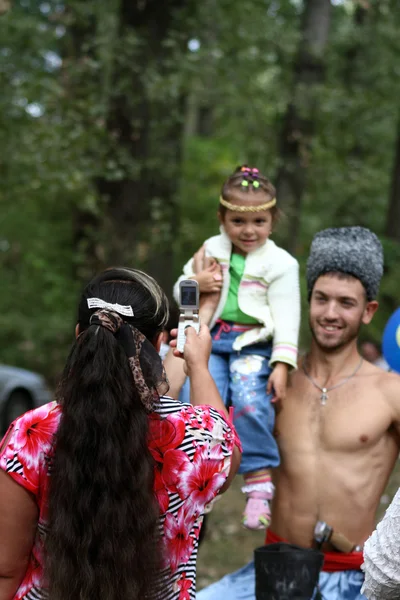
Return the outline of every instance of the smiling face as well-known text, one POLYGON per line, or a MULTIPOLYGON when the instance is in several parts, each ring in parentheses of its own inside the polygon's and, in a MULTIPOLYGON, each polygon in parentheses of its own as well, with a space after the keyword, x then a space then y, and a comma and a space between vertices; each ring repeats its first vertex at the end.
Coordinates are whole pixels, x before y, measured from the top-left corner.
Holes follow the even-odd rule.
POLYGON ((236 212, 231 210, 227 210, 223 216, 219 214, 220 221, 233 245, 233 251, 244 256, 262 246, 268 238, 272 229, 272 216, 271 211, 266 210, 255 212, 236 212))
POLYGON ((352 276, 339 274, 328 273, 318 278, 315 283, 311 294, 309 320, 311 330, 315 343, 323 350, 327 352, 333 352, 347 346, 357 338, 361 324, 368 324, 371 320, 378 307, 377 301, 367 302, 365 290, 360 281, 352 276))

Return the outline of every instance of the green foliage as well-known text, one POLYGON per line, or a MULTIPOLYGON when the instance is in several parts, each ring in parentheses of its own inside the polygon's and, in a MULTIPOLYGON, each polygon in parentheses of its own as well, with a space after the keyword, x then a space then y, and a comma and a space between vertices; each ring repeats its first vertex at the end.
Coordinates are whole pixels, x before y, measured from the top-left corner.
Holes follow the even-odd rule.
MULTIPOLYGON (((399 243, 390 242, 384 238, 399 113, 397 100, 400 90, 398 67, 400 10, 386 2, 373 4, 360 23, 356 17, 355 3, 348 2, 334 8, 329 48, 326 58, 325 81, 318 91, 318 109, 315 113, 316 134, 312 144, 312 153, 304 158, 307 174, 307 188, 301 215, 301 229, 296 251, 301 266, 303 307, 302 338, 304 346, 309 339, 305 282, 305 265, 312 237, 317 230, 334 226, 362 225, 373 229, 385 243, 386 270, 380 297, 381 307, 373 322, 364 333, 379 342, 385 322, 399 302, 395 271, 395 265, 399 258, 399 243)), ((210 74, 210 63, 202 86, 197 72, 196 88, 208 96, 212 94, 214 127, 211 137, 193 136, 187 146, 182 201, 182 233, 178 245, 179 265, 188 258, 204 237, 217 232, 217 222, 214 216, 220 187, 226 174, 241 161, 256 164, 274 180, 279 164, 279 138, 282 128, 282 119, 291 96, 292 70, 299 30, 299 19, 292 2, 270 4, 270 11, 256 12, 260 5, 256 3, 255 17, 256 27, 242 38, 229 38, 236 51, 229 53, 230 69, 225 71, 214 67, 214 74, 210 74), (206 83, 211 80, 218 82, 210 93, 206 83), (220 165, 226 158, 230 163, 225 171, 220 165), (263 52, 250 50, 255 46, 263 48, 263 52)), ((275 235, 278 242, 282 240, 289 221, 283 218, 275 235)), ((226 56, 221 54, 221 64, 227 65, 226 56)), ((218 21, 217 27, 220 32, 224 26, 218 21)))
MULTIPOLYGON (((0 321, 1 361, 40 370, 53 380, 63 363, 73 332, 75 302, 82 282, 97 268, 116 260, 152 269, 168 289, 188 258, 205 238, 219 231, 216 213, 221 183, 238 163, 256 164, 274 180, 280 163, 280 139, 284 116, 292 95, 293 69, 300 36, 302 3, 291 0, 249 0, 245 8, 239 0, 164 2, 165 22, 147 20, 133 25, 121 19, 121 3, 74 0, 65 6, 54 0, 44 3, 15 0, 10 11, 0 17, 0 141, 2 152, 0 163, 0 264, 1 274, 0 321), (139 198, 127 197, 130 210, 126 218, 113 192, 130 181, 139 198)), ((316 133, 309 156, 303 157, 307 173, 307 188, 301 212, 301 229, 296 253, 303 272, 312 235, 323 227, 356 224, 369 226, 385 240, 386 267, 381 296, 382 308, 367 332, 379 340, 386 319, 399 302, 395 270, 400 258, 399 244, 384 238, 398 120, 400 26, 400 12, 394 0, 373 1, 359 22, 355 3, 350 0, 334 8, 324 82, 317 91, 316 133)), ((289 223, 284 218, 275 234, 278 243, 289 223)), ((307 338, 306 320, 302 337, 307 338)))

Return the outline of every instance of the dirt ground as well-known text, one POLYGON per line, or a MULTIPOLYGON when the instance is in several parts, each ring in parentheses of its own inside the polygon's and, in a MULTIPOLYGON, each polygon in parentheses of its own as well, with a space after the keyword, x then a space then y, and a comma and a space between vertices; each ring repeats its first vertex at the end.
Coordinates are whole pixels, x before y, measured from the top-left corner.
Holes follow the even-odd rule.
MULTIPOLYGON (((241 478, 237 476, 232 486, 216 503, 208 519, 205 537, 199 552, 197 575, 197 589, 199 590, 220 578, 224 575, 241 567, 252 558, 254 548, 263 545, 265 532, 251 532, 241 527, 241 515, 243 508, 244 497, 240 491, 241 484, 241 478)), ((386 491, 382 497, 377 519, 381 518, 392 498, 400 485, 400 461, 393 474, 386 491)))

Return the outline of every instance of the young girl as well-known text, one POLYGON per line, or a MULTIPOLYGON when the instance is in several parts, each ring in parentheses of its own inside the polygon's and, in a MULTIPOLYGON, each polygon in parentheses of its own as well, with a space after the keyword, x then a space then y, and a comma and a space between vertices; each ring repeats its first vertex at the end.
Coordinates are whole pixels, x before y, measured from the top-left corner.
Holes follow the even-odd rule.
MULTIPOLYGON (((234 406, 235 425, 244 446, 240 471, 244 476, 243 492, 248 496, 243 518, 244 526, 251 529, 268 528, 270 517, 269 502, 274 495, 270 469, 279 465, 279 454, 273 434, 275 415, 271 402, 285 399, 288 370, 296 367, 298 335, 300 319, 300 293, 297 261, 284 250, 275 245, 270 236, 278 215, 274 185, 256 169, 242 165, 224 183, 219 201, 218 217, 220 224, 220 234, 204 241, 206 256, 214 258, 221 267, 222 278, 214 264, 195 274, 192 259, 185 265, 183 275, 174 287, 174 297, 178 299, 178 284, 181 279, 192 278, 198 281, 201 293, 221 291, 220 299, 210 324, 213 344, 209 367, 225 404, 234 406)), ((179 399, 189 403, 189 384, 187 381, 179 399)))

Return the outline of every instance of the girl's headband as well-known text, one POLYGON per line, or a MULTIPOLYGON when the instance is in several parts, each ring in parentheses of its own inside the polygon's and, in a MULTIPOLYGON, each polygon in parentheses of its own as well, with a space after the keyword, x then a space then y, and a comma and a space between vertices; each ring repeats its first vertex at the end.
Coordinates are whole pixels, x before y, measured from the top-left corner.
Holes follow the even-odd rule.
POLYGON ((269 209, 276 205, 276 198, 274 198, 268 202, 257 206, 251 205, 235 205, 225 200, 220 195, 219 201, 221 205, 230 210, 236 212, 258 212, 269 209))

